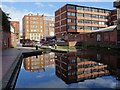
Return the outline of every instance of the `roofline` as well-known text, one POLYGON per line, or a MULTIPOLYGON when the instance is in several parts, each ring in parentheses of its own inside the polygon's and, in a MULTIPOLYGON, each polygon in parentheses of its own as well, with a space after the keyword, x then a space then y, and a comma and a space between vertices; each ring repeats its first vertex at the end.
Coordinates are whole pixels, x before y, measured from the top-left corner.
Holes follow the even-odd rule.
POLYGON ((87 6, 80 5, 72 4, 65 4, 67 5, 71 5, 81 7, 79 6, 83 7, 87 7, 96 9, 100 9, 104 10, 113 11, 109 9, 99 8, 87 6))

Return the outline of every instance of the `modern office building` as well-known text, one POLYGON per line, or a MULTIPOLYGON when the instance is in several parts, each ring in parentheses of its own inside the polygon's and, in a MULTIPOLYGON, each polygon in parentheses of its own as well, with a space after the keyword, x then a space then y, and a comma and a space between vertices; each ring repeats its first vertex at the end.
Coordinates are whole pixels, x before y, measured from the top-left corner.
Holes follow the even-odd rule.
POLYGON ((53 32, 54 30, 54 25, 53 27, 54 22, 55 21, 51 19, 48 16, 41 15, 37 14, 38 15, 29 14, 27 16, 26 14, 23 18, 23 37, 24 39, 28 39, 37 41, 41 41, 39 40, 44 37, 52 35, 51 34, 51 32, 55 33, 53 32), (48 20, 47 18, 46 20, 46 17, 49 18, 48 20))
POLYGON ((78 42, 79 40, 80 39, 76 38, 79 33, 82 33, 91 32, 91 31, 103 28, 108 27, 109 23, 108 21, 110 12, 112 11, 110 10, 101 8, 89 7, 85 6, 81 6, 70 4, 66 4, 66 5, 62 7, 55 12, 55 34, 57 38, 60 38, 71 41, 75 40, 75 37, 78 42))
MULTIPOLYGON (((73 52, 61 53, 57 53, 55 54, 57 57, 55 61, 56 71, 56 75, 60 78, 67 83, 71 83, 76 82, 83 81, 87 79, 95 78, 100 76, 109 75, 109 71, 107 70, 108 66, 108 65, 102 63, 98 63, 95 56, 96 54, 95 55, 87 52, 85 51, 80 51, 78 52, 73 52), (90 56, 91 54, 91 58, 90 56)), ((100 59, 99 57, 98 59, 100 59)))

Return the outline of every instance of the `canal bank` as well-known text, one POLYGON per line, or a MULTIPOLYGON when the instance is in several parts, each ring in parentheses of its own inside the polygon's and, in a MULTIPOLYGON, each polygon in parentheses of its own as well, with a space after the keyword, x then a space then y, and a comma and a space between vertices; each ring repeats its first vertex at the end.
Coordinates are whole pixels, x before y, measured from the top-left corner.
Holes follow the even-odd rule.
POLYGON ((2 72, 0 80, 0 89, 6 90, 4 89, 9 90, 7 89, 12 88, 14 87, 14 83, 16 80, 17 75, 18 77, 19 69, 20 67, 22 62, 23 56, 28 56, 32 54, 32 55, 37 54, 42 54, 42 52, 40 49, 39 51, 34 49, 35 48, 18 47, 20 48, 10 48, 2 51, 2 60, 1 58, 2 65, 1 63, 2 72))

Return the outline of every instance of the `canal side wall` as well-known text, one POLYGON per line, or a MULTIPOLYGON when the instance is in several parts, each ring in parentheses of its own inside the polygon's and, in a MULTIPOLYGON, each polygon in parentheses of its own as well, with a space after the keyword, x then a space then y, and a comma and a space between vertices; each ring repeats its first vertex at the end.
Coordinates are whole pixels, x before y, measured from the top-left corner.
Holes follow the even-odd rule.
MULTIPOLYGON (((35 55, 39 55, 43 53, 42 52, 41 50, 28 50, 24 49, 26 50, 23 49, 19 51, 19 54, 17 54, 15 59, 13 63, 11 64, 6 73, 3 77, 2 80, 1 84, 3 85, 0 85, 1 89, 4 90, 9 90, 14 88, 18 77, 22 62, 23 58, 26 57, 35 55)), ((10 53, 9 51, 8 53, 10 53)))

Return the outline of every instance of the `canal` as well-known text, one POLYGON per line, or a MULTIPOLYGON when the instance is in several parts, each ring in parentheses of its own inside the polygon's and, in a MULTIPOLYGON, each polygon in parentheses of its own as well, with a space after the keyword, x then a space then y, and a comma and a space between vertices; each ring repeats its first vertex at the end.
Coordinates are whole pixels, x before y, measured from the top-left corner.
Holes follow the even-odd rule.
POLYGON ((66 53, 54 52, 47 53, 40 55, 32 56, 24 58, 22 64, 21 68, 16 84, 15 88, 86 88, 90 89, 95 88, 109 88, 113 89, 120 88, 120 57, 118 53, 109 51, 88 50, 87 50, 79 50, 76 52, 64 52, 66 53))

